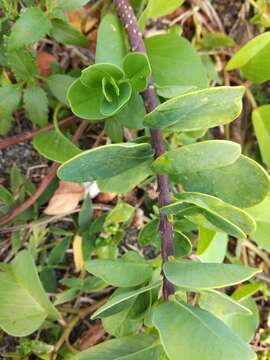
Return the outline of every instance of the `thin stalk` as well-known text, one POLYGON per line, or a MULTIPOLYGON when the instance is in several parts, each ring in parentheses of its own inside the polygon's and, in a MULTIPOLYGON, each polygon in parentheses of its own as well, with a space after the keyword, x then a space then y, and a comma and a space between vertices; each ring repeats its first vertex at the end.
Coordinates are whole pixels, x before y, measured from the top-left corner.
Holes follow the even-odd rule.
MULTIPOLYGON (((114 0, 117 9, 118 15, 126 30, 129 40, 131 51, 141 52, 146 54, 146 50, 142 35, 138 27, 138 23, 132 7, 130 5, 128 0, 114 0)), ((168 261, 169 256, 173 256, 173 231, 172 226, 168 220, 166 215, 160 213, 160 230, 162 243, 161 256, 162 254, 163 263, 168 261)), ((160 207, 167 205, 171 202, 168 177, 164 175, 158 175, 157 179, 159 194, 159 203, 160 207)), ((148 81, 148 85, 146 90, 142 94, 146 111, 148 113, 154 110, 158 103, 156 93, 151 76, 148 81)), ((165 153, 165 148, 162 131, 158 129, 151 128, 150 130, 152 146, 154 153, 154 157, 156 158, 165 153)), ((164 276, 163 287, 163 296, 166 301, 174 291, 174 287, 164 276)))

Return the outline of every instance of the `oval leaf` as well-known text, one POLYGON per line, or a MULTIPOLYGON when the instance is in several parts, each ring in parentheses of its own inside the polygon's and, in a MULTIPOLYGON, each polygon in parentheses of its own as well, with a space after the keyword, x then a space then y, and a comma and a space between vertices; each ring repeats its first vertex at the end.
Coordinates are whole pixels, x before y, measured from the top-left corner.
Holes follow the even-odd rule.
POLYGON ((233 285, 247 280, 260 271, 258 269, 240 265, 231 264, 209 263, 202 263, 193 261, 177 260, 173 260, 173 261, 165 263, 163 268, 166 278, 171 282, 177 286, 189 289, 205 289, 220 288, 233 285))
POLYGON ((85 263, 85 267, 87 271, 102 279, 107 283, 114 286, 119 287, 131 287, 136 286, 141 284, 145 281, 150 278, 152 270, 150 265, 146 263, 144 259, 140 257, 137 253, 126 253, 124 257, 118 259, 110 260, 90 260, 85 263))
POLYGON ((106 341, 87 350, 83 352, 77 354, 72 358, 75 360, 117 360, 121 359, 130 360, 144 359, 151 360, 157 360, 161 351, 160 342, 159 344, 158 338, 147 334, 143 334, 141 335, 135 335, 106 341))
POLYGON ((163 346, 168 356, 172 360, 179 360, 179 354, 184 354, 184 360, 240 360, 254 360, 255 355, 244 341, 236 335, 220 320, 216 318, 210 313, 204 310, 182 303, 164 303, 154 311, 153 320, 154 325, 158 329, 163 346))
POLYGON ((138 296, 139 295, 154 289, 158 288, 161 284, 161 282, 155 282, 157 283, 149 284, 149 285, 136 290, 132 289, 133 290, 126 290, 118 295, 114 296, 109 300, 107 301, 105 305, 101 306, 91 317, 91 319, 101 318, 112 315, 111 314, 111 310, 116 307, 119 307, 120 304, 138 296))
POLYGON ((268 194, 269 194, 270 188, 269 176, 262 167, 253 160, 245 156, 241 155, 234 163, 228 166, 204 171, 183 174, 173 178, 175 182, 179 182, 188 191, 192 191, 209 194, 218 197, 224 201, 239 207, 244 208, 251 207, 263 201, 268 194))
POLYGON ((239 86, 235 87, 230 87, 224 86, 196 91, 173 98, 156 107, 153 111, 145 116, 144 124, 149 127, 160 128, 167 128, 172 131, 183 131, 198 130, 210 128, 223 124, 229 123, 235 119, 240 115, 242 108, 242 97, 244 93, 244 87, 239 86))
POLYGON ((115 144, 102 146, 88 151, 86 151, 68 161, 59 168, 58 175, 61 179, 68 181, 86 182, 96 179, 104 179, 116 176, 134 167, 135 167, 148 160, 152 157, 152 150, 150 144, 140 144, 124 143, 122 144, 115 144))
MULTIPOLYGON (((183 192, 175 195, 179 202, 173 203, 163 208, 162 207, 162 212, 169 214, 177 213, 178 211, 182 211, 183 206, 186 204, 191 204, 196 206, 200 214, 204 215, 207 220, 219 229, 233 236, 240 237, 246 237, 245 234, 250 234, 255 230, 256 224, 252 217, 244 211, 231 205, 226 203, 219 199, 205 194, 188 192, 183 192)), ((183 211, 181 215, 185 215, 183 211)), ((194 218, 196 221, 196 213, 194 218)), ((192 220, 192 214, 191 216, 191 222, 192 220)))
POLYGON ((239 144, 230 141, 220 140, 213 140, 211 141, 206 141, 184 146, 180 148, 166 152, 165 154, 159 157, 154 161, 152 166, 155 171, 160 174, 179 174, 188 173, 210 169, 225 166, 235 162, 241 153, 241 148, 239 144))

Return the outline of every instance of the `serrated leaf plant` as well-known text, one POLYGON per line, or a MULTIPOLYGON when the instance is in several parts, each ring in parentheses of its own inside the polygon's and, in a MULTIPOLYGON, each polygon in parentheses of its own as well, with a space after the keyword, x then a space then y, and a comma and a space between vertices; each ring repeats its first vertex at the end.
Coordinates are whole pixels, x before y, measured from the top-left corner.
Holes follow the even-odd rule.
POLYGON ((86 37, 69 23, 66 12, 80 8, 88 2, 86 1, 75 1, 69 2, 57 0, 49 0, 44 5, 42 0, 38 5, 31 1, 27 2, 25 7, 20 7, 18 2, 3 1, 2 7, 4 14, 0 24, 0 61, 2 78, 0 81, 0 95, 1 99, 0 110, 1 117, 0 126, 0 135, 4 135, 10 130, 12 123, 14 111, 22 107, 24 108, 26 117, 32 122, 35 127, 44 127, 48 122, 50 109, 54 109, 58 102, 68 107, 66 96, 66 90, 75 78, 67 74, 62 74, 59 70, 55 71, 50 76, 43 76, 39 70, 37 60, 36 44, 43 39, 49 36, 61 44, 84 47, 88 44, 86 37), (7 97, 8 101, 4 101, 7 97))
MULTIPOLYGON (((219 242, 226 247, 228 235, 241 241, 256 230, 256 223, 249 208, 259 206, 268 197, 270 186, 268 174, 258 163, 242 154, 240 145, 230 141, 222 140, 200 139, 211 128, 230 123, 240 115, 245 88, 240 86, 222 86, 209 89, 206 73, 199 56, 189 42, 174 33, 152 36, 144 42, 132 8, 127 0, 115 0, 111 12, 103 17, 98 30, 96 62, 82 71, 80 76, 69 88, 67 97, 72 111, 78 116, 90 122, 105 121, 105 127, 114 143, 78 153, 65 161, 54 159, 62 164, 57 172, 60 180, 80 182, 96 181, 103 191, 125 193, 150 178, 156 177, 159 195, 159 207, 152 219, 140 232, 138 241, 141 246, 152 244, 161 251, 161 256, 153 261, 148 260, 132 250, 119 257, 89 259, 85 261, 85 270, 109 286, 117 288, 107 302, 92 315, 92 319, 101 319, 104 328, 113 338, 76 355, 74 359, 104 360, 123 359, 162 359, 209 360, 220 359, 251 360, 257 358, 248 344, 249 338, 242 336, 232 324, 235 316, 252 316, 253 312, 247 305, 217 289, 234 286, 251 278, 261 270, 238 264, 222 263, 224 257, 213 257, 210 248, 219 242), (193 136, 199 140, 190 144, 174 147, 167 141, 173 133, 193 136), (121 142, 120 130, 126 127, 140 130, 141 137, 135 138, 128 142, 121 142), (199 229, 199 241, 196 259, 189 259, 193 246, 189 234, 195 229, 199 229)), ((140 20, 140 25, 143 30, 146 16, 160 16, 181 3, 172 1, 170 6, 160 1, 158 6, 150 1, 140 20)), ((233 68, 236 64, 231 60, 227 69, 233 68)), ((39 143, 37 147, 47 147, 39 143)))

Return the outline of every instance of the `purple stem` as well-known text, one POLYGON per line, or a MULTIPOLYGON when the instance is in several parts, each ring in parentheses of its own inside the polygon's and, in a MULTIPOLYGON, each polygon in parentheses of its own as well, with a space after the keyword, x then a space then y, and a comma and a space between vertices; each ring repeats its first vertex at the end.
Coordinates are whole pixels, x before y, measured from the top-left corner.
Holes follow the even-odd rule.
MULTIPOLYGON (((133 10, 128 0, 114 0, 117 9, 118 15, 122 22, 127 32, 131 49, 132 51, 141 52, 146 54, 146 50, 142 35, 139 30, 137 20, 133 10)), ((168 261, 168 257, 173 255, 173 231, 171 223, 168 220, 166 215, 160 213, 160 230, 162 242, 161 251, 163 263, 168 261)), ((168 177, 164 175, 158 175, 157 178, 159 194, 159 203, 160 207, 167 205, 171 202, 168 177)), ((142 94, 144 100, 145 108, 148 113, 154 110, 158 104, 155 90, 151 76, 148 81, 147 89, 142 94)), ((165 148, 163 138, 162 131, 158 129, 150 128, 152 146, 154 151, 154 157, 156 158, 165 153, 165 148)), ((166 301, 170 294, 174 294, 174 287, 164 276, 163 287, 163 296, 166 301)))

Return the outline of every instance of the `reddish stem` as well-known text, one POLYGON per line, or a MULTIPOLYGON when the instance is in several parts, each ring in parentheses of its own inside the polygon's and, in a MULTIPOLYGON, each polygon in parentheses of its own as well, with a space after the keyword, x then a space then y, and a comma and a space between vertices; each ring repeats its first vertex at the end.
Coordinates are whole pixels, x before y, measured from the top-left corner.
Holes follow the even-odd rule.
MULTIPOLYGON (((0 150, 4 149, 8 147, 12 146, 25 141, 29 141, 33 139, 33 137, 37 135, 54 129, 54 126, 55 125, 51 124, 46 127, 39 129, 27 132, 22 133, 6 138, 7 139, 0 140, 0 150)), ((61 121, 59 121, 59 127, 61 128, 65 128, 70 126, 76 123, 81 120, 75 116, 71 116, 61 121)))
MULTIPOLYGON (((122 22, 127 32, 131 49, 132 51, 141 52, 146 54, 146 50, 142 35, 139 30, 137 20, 133 10, 128 0, 113 0, 117 8, 118 15, 122 22)), ((166 215, 160 213, 160 230, 162 242, 162 250, 161 250, 163 262, 167 262, 169 256, 173 255, 173 231, 172 226, 168 220, 166 215)), ((168 177, 163 175, 158 175, 157 178, 159 193, 159 204, 161 207, 170 203, 171 199, 169 188, 169 184, 168 177)), ((145 108, 148 113, 154 110, 158 103, 156 93, 151 76, 148 81, 147 89, 142 94, 144 100, 145 108)), ((154 156, 155 158, 161 155, 165 152, 165 148, 163 139, 162 130, 152 128, 150 129, 152 145, 154 152, 154 156)), ((163 295, 165 300, 167 300, 169 295, 174 292, 174 288, 172 284, 168 282, 164 276, 163 289, 163 295)))

